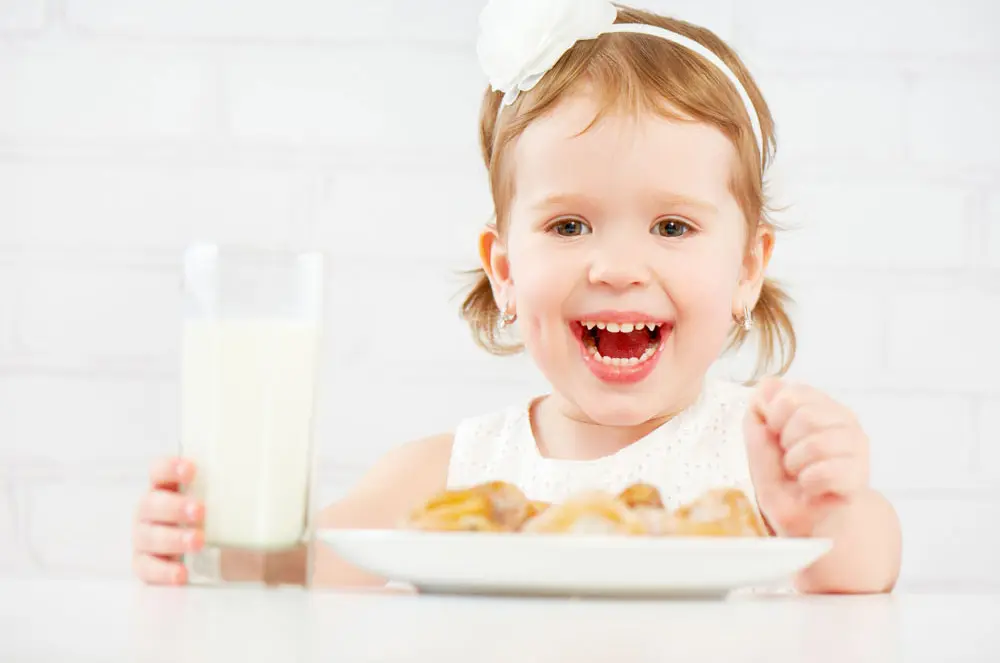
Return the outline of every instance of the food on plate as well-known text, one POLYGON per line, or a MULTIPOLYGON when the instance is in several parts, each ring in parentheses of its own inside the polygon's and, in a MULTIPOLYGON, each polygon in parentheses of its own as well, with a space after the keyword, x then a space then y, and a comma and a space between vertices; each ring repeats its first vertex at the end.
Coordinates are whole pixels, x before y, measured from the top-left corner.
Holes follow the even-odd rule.
POLYGON ((647 507, 663 509, 664 505, 659 491, 655 486, 645 483, 637 483, 631 485, 625 489, 618 495, 618 499, 626 504, 629 508, 647 507))
POLYGON ((685 505, 670 513, 666 527, 668 534, 676 536, 767 536, 766 530, 752 503, 742 491, 731 489, 716 489, 706 493, 691 503, 685 505))
POLYGON ((528 504, 528 519, 535 517, 548 509, 552 505, 543 501, 532 500, 528 504))
POLYGON ((574 496, 562 503, 551 506, 539 515, 527 521, 521 531, 534 534, 628 534, 637 535, 646 533, 646 529, 638 515, 624 503, 614 497, 601 492, 594 491, 574 496))
POLYGON ((765 537, 767 531, 751 501, 743 491, 733 488, 720 488, 707 491, 694 500, 673 510, 664 505, 661 494, 655 486, 643 483, 630 485, 616 495, 603 491, 591 490, 574 495, 560 503, 554 504, 530 499, 515 485, 501 481, 493 481, 470 487, 443 491, 412 511, 403 524, 404 528, 440 532, 469 531, 535 534, 614 535, 737 537, 765 537))
POLYGON ((405 528, 432 531, 490 531, 494 532, 517 531, 527 518, 539 512, 540 507, 531 503, 517 487, 509 483, 494 481, 463 489, 444 491, 436 495, 412 512, 404 524, 405 528))
POLYGON ((636 483, 625 488, 618 496, 618 500, 622 502, 632 510, 641 522, 646 534, 656 536, 667 535, 670 522, 668 510, 664 506, 660 492, 655 486, 645 483, 636 483))

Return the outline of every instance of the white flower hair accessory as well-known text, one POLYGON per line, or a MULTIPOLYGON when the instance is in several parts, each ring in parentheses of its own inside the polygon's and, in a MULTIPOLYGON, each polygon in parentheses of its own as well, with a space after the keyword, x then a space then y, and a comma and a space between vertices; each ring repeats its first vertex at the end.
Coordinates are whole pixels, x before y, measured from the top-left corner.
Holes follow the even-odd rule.
POLYGON ((657 36, 682 46, 700 55, 722 71, 734 86, 744 104, 754 132, 759 153, 763 159, 763 138, 756 109, 738 78, 717 55, 696 41, 658 26, 635 23, 615 23, 618 9, 608 0, 488 0, 479 17, 480 31, 477 46, 479 62, 493 89, 505 93, 498 111, 498 119, 504 108, 515 101, 520 92, 532 89, 549 69, 578 41, 592 39, 607 33, 633 33, 657 36))
POLYGON ((493 89, 505 92, 503 106, 514 102, 520 91, 530 90, 570 47, 580 40, 597 37, 615 23, 617 8, 606 0, 490 0, 480 14, 480 33, 477 48, 480 63, 488 77, 493 89))

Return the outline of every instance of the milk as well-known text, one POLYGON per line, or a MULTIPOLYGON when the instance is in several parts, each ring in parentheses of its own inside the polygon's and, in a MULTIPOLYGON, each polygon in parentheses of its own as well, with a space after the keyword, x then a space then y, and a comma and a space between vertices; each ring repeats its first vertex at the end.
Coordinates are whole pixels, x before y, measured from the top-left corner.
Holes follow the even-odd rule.
POLYGON ((306 527, 312 469, 311 435, 320 333, 317 324, 276 319, 186 320, 183 330, 181 394, 182 415, 181 428, 182 455, 196 464, 196 477, 187 492, 205 502, 205 539, 208 546, 277 551, 298 544, 306 527))

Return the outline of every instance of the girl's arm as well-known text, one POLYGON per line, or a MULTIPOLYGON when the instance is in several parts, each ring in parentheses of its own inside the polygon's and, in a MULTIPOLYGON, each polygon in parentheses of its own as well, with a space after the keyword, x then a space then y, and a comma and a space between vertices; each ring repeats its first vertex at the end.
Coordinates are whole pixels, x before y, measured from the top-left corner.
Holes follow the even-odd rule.
POLYGON ((799 573, 795 584, 798 591, 806 593, 878 593, 891 591, 897 582, 901 561, 901 530, 898 516, 888 501, 877 491, 870 489, 826 507, 812 528, 811 536, 832 539, 834 543, 832 550, 810 567, 799 573))

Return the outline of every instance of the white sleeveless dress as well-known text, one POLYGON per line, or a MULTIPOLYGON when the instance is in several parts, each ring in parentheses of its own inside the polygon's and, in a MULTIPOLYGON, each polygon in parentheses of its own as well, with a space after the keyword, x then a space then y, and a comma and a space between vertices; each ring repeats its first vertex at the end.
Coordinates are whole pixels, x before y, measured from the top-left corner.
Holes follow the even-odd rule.
POLYGON ((519 487, 529 499, 558 503, 571 495, 591 488, 616 493, 633 483, 642 482, 657 486, 667 508, 674 508, 697 497, 713 487, 738 487, 756 504, 755 495, 750 477, 742 427, 751 389, 738 383, 706 379, 702 393, 693 405, 643 438, 614 454, 594 460, 577 461, 545 458, 539 453, 529 417, 530 400, 494 413, 463 420, 456 429, 448 474, 448 488, 459 488, 493 480, 506 481, 519 487))
MULTIPOLYGON (((459 488, 494 480, 502 480, 518 486, 530 499, 557 503, 580 490, 597 489, 617 493, 633 483, 642 482, 657 486, 667 508, 675 508, 698 497, 711 488, 739 488, 756 504, 756 496, 750 475, 742 425, 752 390, 741 384, 718 379, 707 379, 698 400, 679 415, 619 452, 596 460, 577 461, 552 459, 541 456, 532 431, 529 410, 533 399, 497 412, 463 420, 455 431, 447 482, 449 488, 459 488)), ((792 594, 796 592, 790 580, 742 589, 738 592, 792 594)))

